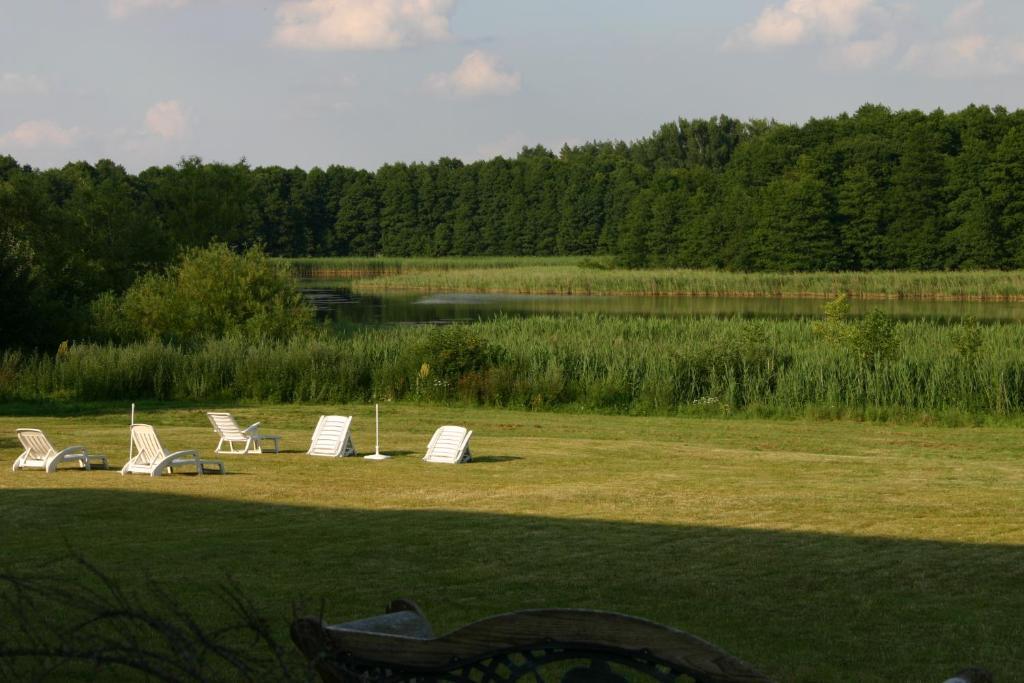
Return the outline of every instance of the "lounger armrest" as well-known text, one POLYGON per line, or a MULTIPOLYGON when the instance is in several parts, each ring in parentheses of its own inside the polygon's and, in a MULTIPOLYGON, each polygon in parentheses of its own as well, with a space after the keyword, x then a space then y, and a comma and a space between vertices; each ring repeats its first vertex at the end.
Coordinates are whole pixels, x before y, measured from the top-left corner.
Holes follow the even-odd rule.
POLYGON ((190 455, 198 459, 199 455, 197 451, 193 449, 183 450, 175 452, 169 453, 166 457, 171 459, 176 458, 181 456, 190 455))
POLYGON ((256 433, 262 422, 257 422, 242 430, 242 433, 245 434, 256 433))
POLYGON ((86 447, 81 445, 72 445, 74 446, 69 446, 63 449, 57 453, 57 457, 65 457, 71 455, 86 455, 86 447))

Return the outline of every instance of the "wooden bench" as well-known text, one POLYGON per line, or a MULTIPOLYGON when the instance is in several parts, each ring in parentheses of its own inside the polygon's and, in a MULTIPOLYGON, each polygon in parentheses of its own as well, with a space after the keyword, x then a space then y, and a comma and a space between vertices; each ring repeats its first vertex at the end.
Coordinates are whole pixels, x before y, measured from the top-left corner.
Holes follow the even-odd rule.
POLYGON ((470 681, 482 683, 513 680, 612 683, 640 680, 663 681, 696 681, 702 683, 764 683, 771 680, 750 665, 692 635, 642 619, 615 613, 572 609, 527 610, 488 618, 436 638, 428 621, 412 601, 395 600, 384 615, 338 625, 326 625, 318 618, 301 618, 292 623, 292 638, 325 682, 402 681, 470 681))
MULTIPOLYGON (((710 683, 766 683, 772 679, 719 648, 692 635, 646 620, 617 613, 574 609, 550 609, 528 610, 495 616, 471 624, 446 635, 436 638, 428 620, 412 601, 394 600, 383 615, 337 625, 327 625, 320 618, 304 617, 292 622, 292 639, 326 683, 440 681, 484 683, 502 683, 515 681, 577 683, 624 683, 635 681, 710 683)), ((945 683, 992 683, 992 676, 983 669, 965 669, 945 683)))

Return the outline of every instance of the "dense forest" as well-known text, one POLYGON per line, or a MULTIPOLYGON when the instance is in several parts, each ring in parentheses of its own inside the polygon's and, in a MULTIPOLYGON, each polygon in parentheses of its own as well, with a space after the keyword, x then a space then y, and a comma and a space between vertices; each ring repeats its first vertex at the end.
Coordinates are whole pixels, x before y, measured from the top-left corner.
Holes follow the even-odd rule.
POLYGON ((446 157, 431 163, 390 163, 373 172, 340 166, 307 170, 203 162, 197 157, 131 174, 111 160, 71 163, 59 169, 37 170, 0 155, 0 315, 11 338, 27 312, 69 325, 101 291, 123 291, 139 273, 167 264, 181 249, 221 241, 239 249, 259 242, 269 255, 549 255, 612 254, 623 267, 680 266, 755 271, 1024 268, 1024 111, 973 106, 956 113, 893 110, 867 104, 854 113, 792 125, 760 120, 745 122, 726 117, 669 123, 635 142, 594 142, 553 152, 542 147, 524 148, 516 157, 466 163, 446 157))

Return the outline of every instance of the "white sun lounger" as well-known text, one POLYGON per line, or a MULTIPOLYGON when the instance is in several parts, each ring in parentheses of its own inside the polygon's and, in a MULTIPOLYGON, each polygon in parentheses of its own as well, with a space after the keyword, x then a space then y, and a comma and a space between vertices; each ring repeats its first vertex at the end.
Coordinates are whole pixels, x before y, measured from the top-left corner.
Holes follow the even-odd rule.
POLYGON ((310 447, 307 453, 316 456, 337 457, 352 456, 357 455, 350 434, 351 416, 324 415, 320 417, 312 438, 310 447))
POLYGON ((258 429, 261 423, 257 422, 244 429, 240 429, 232 415, 225 412, 208 412, 207 415, 215 431, 221 436, 214 452, 221 454, 233 454, 262 453, 262 441, 272 441, 274 446, 274 452, 279 454, 279 446, 280 436, 259 433, 258 429), (243 444, 240 450, 235 450, 235 444, 243 444), (228 450, 222 450, 226 444, 228 450))
POLYGON ((469 445, 472 431, 460 426, 445 425, 436 430, 427 447, 427 452, 423 459, 428 462, 455 464, 472 461, 469 445))
POLYGON ((222 475, 225 471, 224 463, 217 460, 202 460, 194 449, 170 452, 161 445, 152 426, 145 424, 133 424, 131 428, 131 434, 136 453, 121 470, 121 474, 147 474, 151 476, 159 476, 165 472, 172 473, 173 469, 188 466, 196 468, 197 474, 202 475, 205 467, 213 467, 222 475))
POLYGON ((103 455, 89 454, 84 446, 70 446, 59 451, 55 449, 41 430, 35 429, 21 428, 16 430, 17 436, 25 450, 21 454, 13 463, 12 470, 25 469, 41 469, 48 473, 54 473, 61 463, 77 462, 80 468, 89 470, 96 466, 107 468, 107 458, 103 455))

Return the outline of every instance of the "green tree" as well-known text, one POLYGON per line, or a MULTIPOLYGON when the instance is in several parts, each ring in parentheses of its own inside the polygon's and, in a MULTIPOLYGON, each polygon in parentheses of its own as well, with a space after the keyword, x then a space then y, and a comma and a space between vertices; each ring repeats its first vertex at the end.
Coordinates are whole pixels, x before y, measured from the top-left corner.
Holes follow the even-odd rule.
POLYGON ((886 245, 886 268, 898 268, 933 269, 941 266, 944 260, 941 251, 943 228, 943 191, 946 184, 946 160, 943 150, 944 142, 943 133, 935 121, 925 120, 913 126, 902 141, 900 147, 900 159, 894 170, 887 203, 887 214, 891 216, 886 245))
POLYGON ((192 249, 185 252, 180 261, 163 274, 148 273, 130 287, 119 300, 108 296, 97 301, 92 307, 101 333, 119 339, 155 339, 186 345, 194 344, 204 339, 236 334, 281 340, 308 331, 313 321, 313 311, 301 294, 293 277, 287 267, 270 261, 258 247, 237 255, 224 244, 215 244, 203 249, 192 249))
POLYGON ((994 229, 999 239, 1005 240, 1006 248, 1003 252, 1009 257, 1002 263, 1017 268, 1024 267, 1024 124, 1010 130, 996 148, 983 180, 989 198, 992 214, 997 225, 994 229))
POLYGON ((384 165, 377 173, 376 180, 380 195, 380 209, 381 253, 390 256, 408 256, 426 253, 427 235, 418 223, 417 200, 415 182, 415 171, 405 163, 384 165))
POLYGON ((328 239, 328 243, 331 253, 338 255, 374 256, 380 253, 379 195, 374 176, 367 171, 357 171, 342 193, 338 203, 337 215, 328 239))

